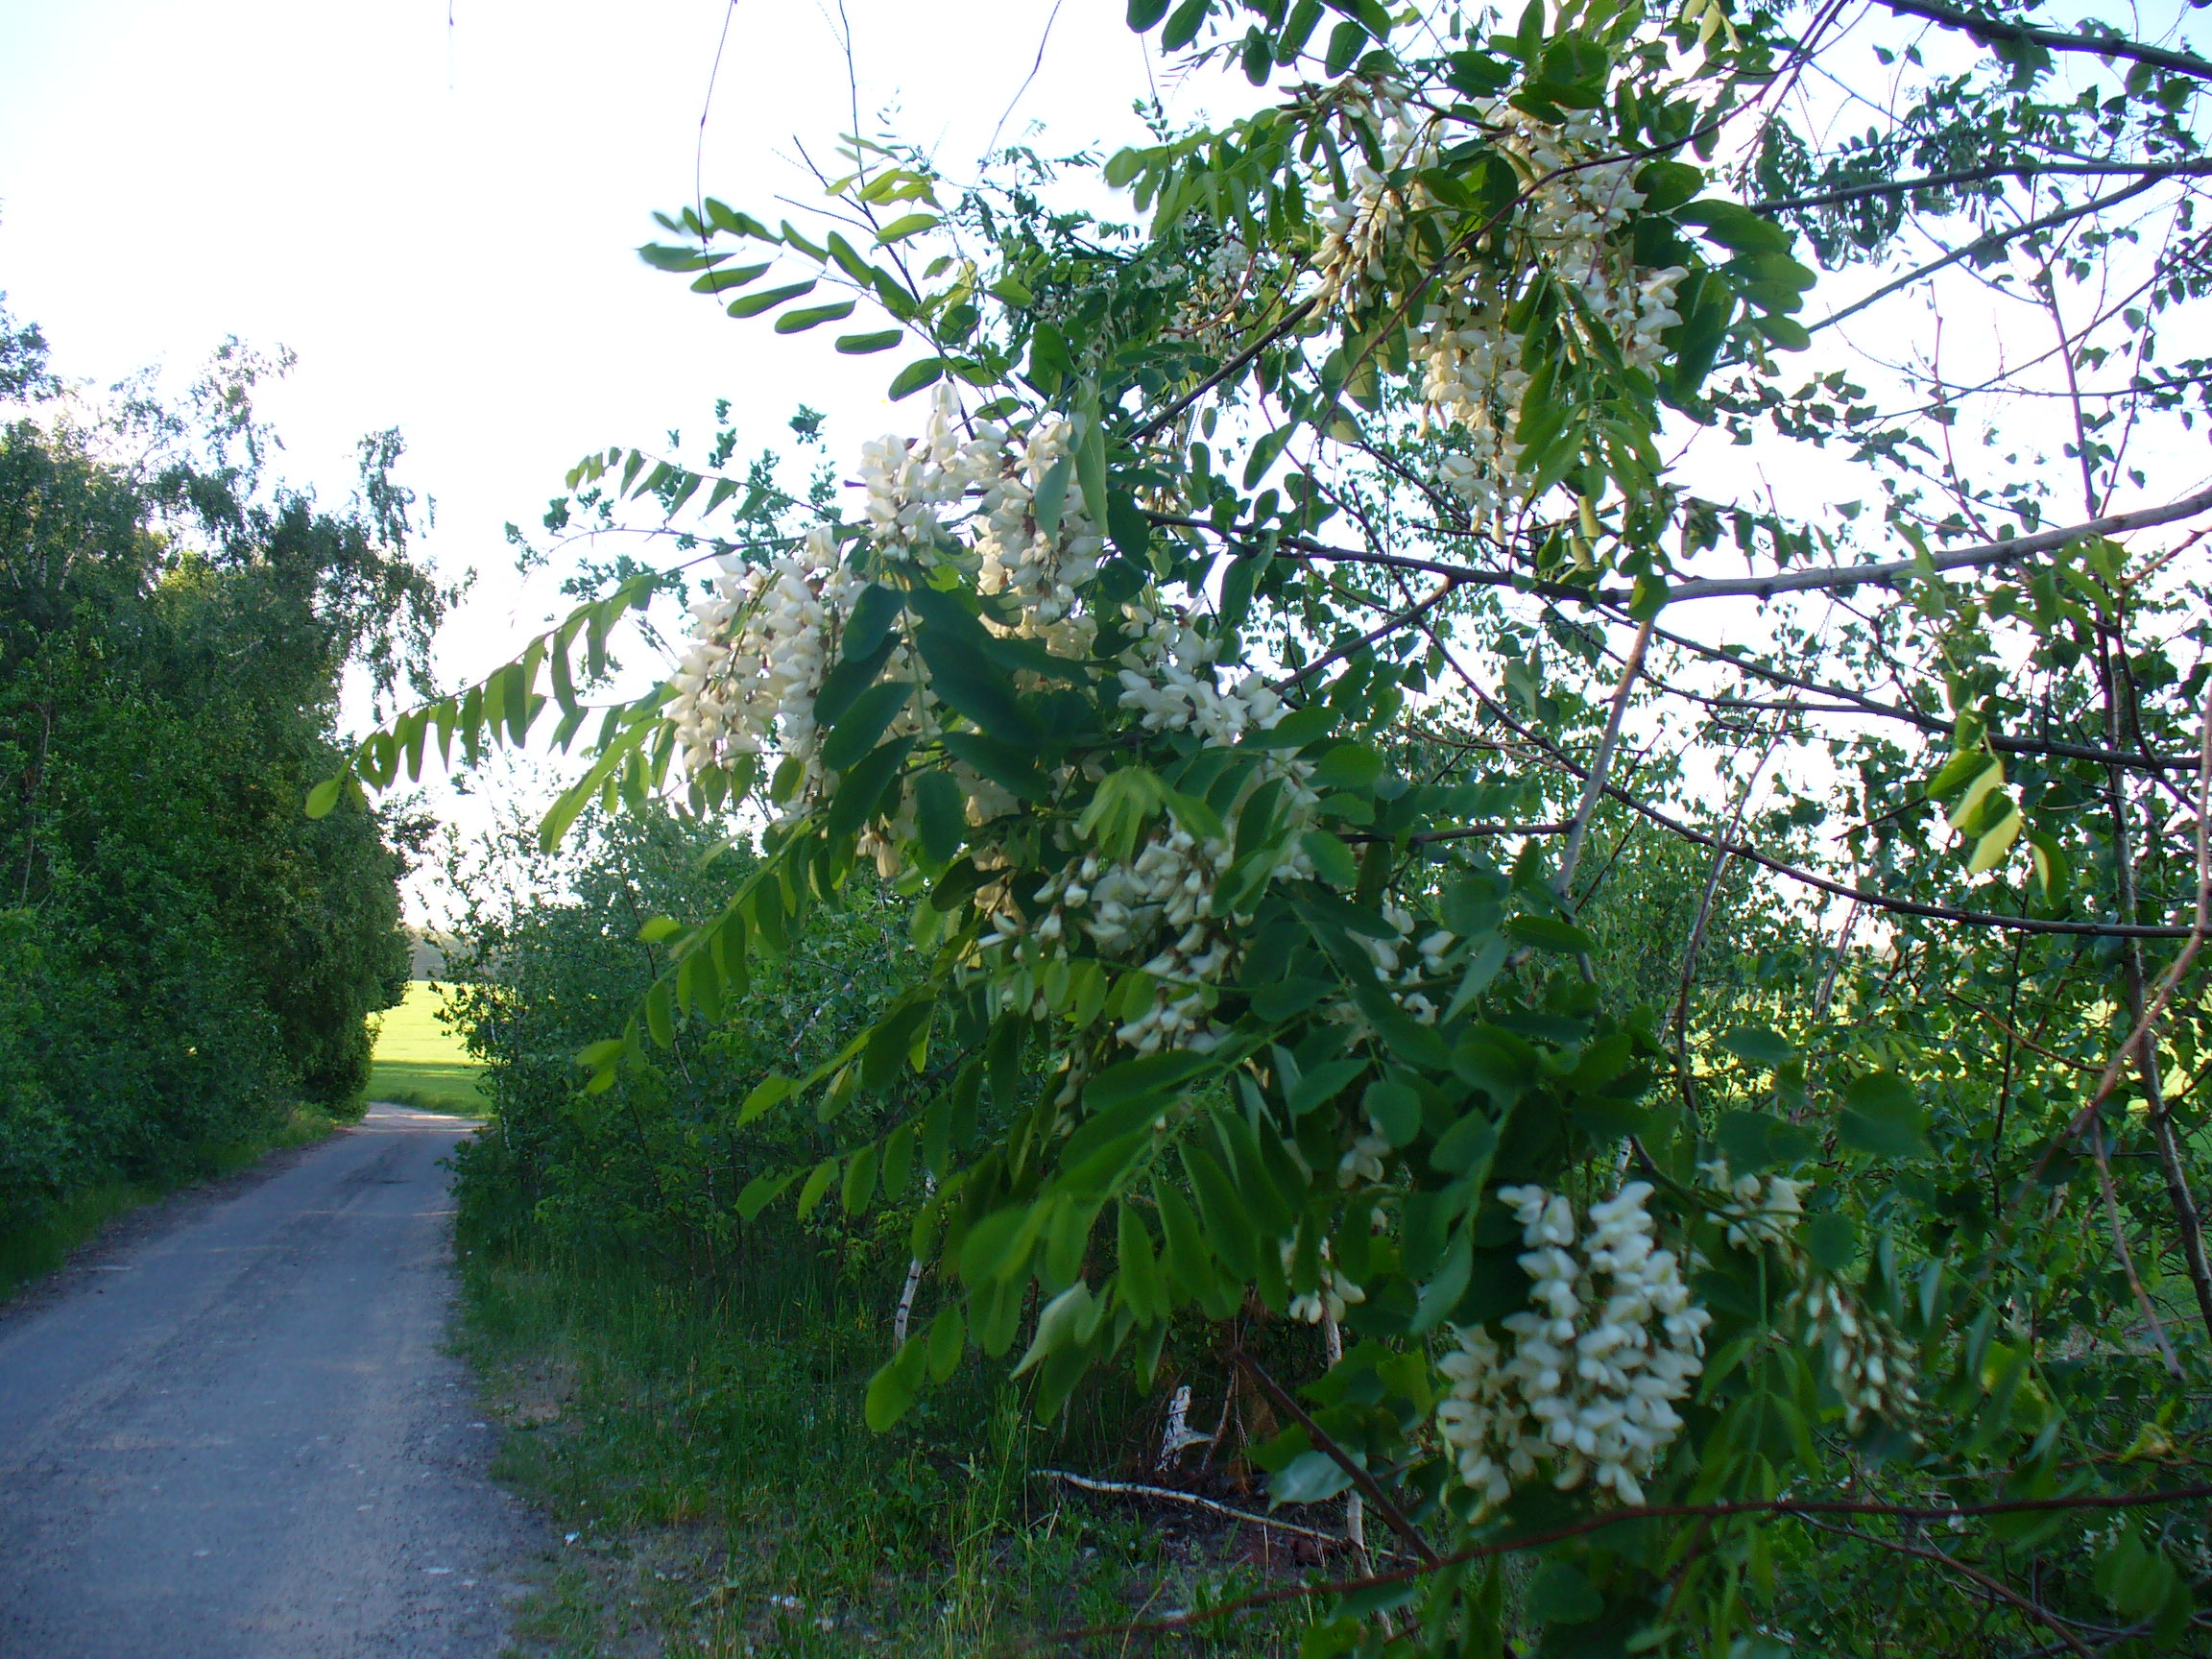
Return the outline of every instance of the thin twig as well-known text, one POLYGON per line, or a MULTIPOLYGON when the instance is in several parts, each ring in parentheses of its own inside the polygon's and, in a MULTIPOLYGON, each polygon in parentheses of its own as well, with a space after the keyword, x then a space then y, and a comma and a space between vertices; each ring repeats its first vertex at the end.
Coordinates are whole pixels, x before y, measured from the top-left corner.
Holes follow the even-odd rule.
MULTIPOLYGON (((2136 1493, 2008 1500, 1945 1507, 1840 1500, 1782 1500, 1624 1506, 1543 1531, 1486 1541, 1455 1551, 1437 1564, 1445 1567, 1534 1550, 1618 1525, 1654 1519, 1769 1516, 1798 1519, 1829 1514, 1879 1516, 1903 1520, 1940 1521, 2001 1514, 2128 1509, 2212 1499, 2212 1483, 2136 1493)), ((1335 1582, 1306 1583, 1258 1592, 1210 1606, 1142 1623, 1092 1626, 1056 1632, 1053 1640, 1070 1643, 1110 1635, 1168 1633, 1257 1607, 1325 1596, 1345 1595, 1414 1581, 1434 1569, 1426 1563, 1335 1582)))
POLYGON ((1031 1474, 1038 1478, 1055 1479, 1086 1491, 1114 1495, 1132 1496, 1172 1502, 1216 1513, 1241 1523, 1301 1536, 1338 1549, 1349 1547, 1349 1540, 1343 1536, 1238 1508, 1203 1496, 1167 1487, 1142 1483, 1103 1480, 1055 1469, 1032 1469, 1031 1474))
POLYGON ((1440 1556, 1372 1475, 1319 1427, 1309 1412, 1247 1355, 1238 1353, 1237 1362, 1276 1406, 1305 1430, 1312 1446, 1336 1462, 1383 1519, 1431 1569, 1444 1564, 1440 1556))
POLYGON ((1851 1527, 1810 1519, 1806 1524, 1827 1532, 1859 1540, 1895 1552, 1939 1564, 1964 1577, 2044 1624, 2084 1659, 2091 1659, 2091 1649, 2057 1617, 1997 1579, 1937 1550, 1885 1538, 1851 1527))

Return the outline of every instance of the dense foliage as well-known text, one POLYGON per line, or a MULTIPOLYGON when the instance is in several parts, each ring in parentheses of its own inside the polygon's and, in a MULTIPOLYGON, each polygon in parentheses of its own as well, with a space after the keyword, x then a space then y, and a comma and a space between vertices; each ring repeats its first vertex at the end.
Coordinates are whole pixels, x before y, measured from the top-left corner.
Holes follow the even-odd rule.
MULTIPOLYGON (((453 1018, 485 1069, 480 1086, 493 1106, 492 1125, 460 1153, 462 1205, 474 1235, 490 1242, 514 1234, 577 1252, 660 1248, 707 1268, 744 1259, 735 1196, 758 1169, 833 1152, 851 1130, 782 1118, 739 1124, 736 1107, 757 1079, 776 1068, 827 1058, 917 977, 914 953, 904 936, 907 906, 870 883, 856 884, 840 909, 804 938, 773 981, 716 1022, 689 1025, 663 1066, 630 1073, 588 1102, 577 1099, 574 1053, 621 1022, 665 969, 664 949, 638 936, 650 918, 706 908, 755 857, 707 828, 658 810, 591 820, 567 858, 544 854, 527 830, 450 850, 447 886, 461 902, 445 972, 452 981, 453 1018)), ((875 1103, 869 1119, 890 1116, 889 1103, 875 1103)))
POLYGON ((358 813, 309 824, 297 811, 301 789, 333 763, 339 676, 354 661, 380 664, 387 688, 402 655, 419 655, 444 601, 404 552, 406 501, 387 480, 397 441, 388 435, 366 445, 368 497, 361 509, 333 515, 299 493, 259 488, 268 439, 252 416, 251 386, 266 366, 231 347, 178 414, 133 394, 119 410, 92 416, 47 376, 37 332, 0 325, 2 394, 22 399, 0 429, 0 1215, 14 1216, 94 1180, 167 1176, 206 1149, 263 1138, 292 1103, 351 1104, 367 1080, 370 1014, 397 1000, 407 976, 397 890, 404 857, 386 820, 358 813))
POLYGON ((1319 1325, 1331 1368, 1293 1395, 1248 1348, 1232 1359, 1284 1411, 1273 1495, 1387 1524, 1403 1566, 1316 1600, 1306 1650, 1629 1651, 2203 1651, 2212 1286, 2201 1232, 2212 637, 2202 554, 2205 241, 2204 58, 2094 17, 2073 30, 1935 0, 1788 10, 1535 2, 1517 17, 1360 0, 1132 0, 1131 26, 1250 86, 1254 114, 1096 160, 1013 154, 974 184, 945 180, 921 151, 852 133, 819 218, 770 223, 714 199, 669 215, 646 260, 787 335, 878 310, 840 351, 922 347, 890 386, 929 405, 855 458, 860 499, 772 497, 759 474, 615 449, 584 460, 556 521, 684 535, 708 567, 677 670, 647 697, 589 706, 615 625, 688 576, 625 578, 478 686, 405 712, 316 793, 315 809, 418 764, 427 732, 520 744, 541 711, 592 757, 542 826, 551 846, 588 804, 666 797, 762 846, 704 906, 644 921, 657 973, 620 1031, 583 1047, 579 1113, 728 1022, 866 872, 914 899, 914 987, 824 1059, 799 1054, 723 1103, 739 1125, 803 1115, 849 1128, 832 1153, 761 1167, 734 1204, 866 1207, 885 1178, 933 1177, 910 1246, 938 1272, 931 1316, 874 1378, 870 1417, 889 1426, 973 1350, 1016 1361, 1046 1415, 1109 1360, 1148 1378, 1195 1322, 1319 1325), (1084 211, 1094 167, 1142 223, 1084 211))

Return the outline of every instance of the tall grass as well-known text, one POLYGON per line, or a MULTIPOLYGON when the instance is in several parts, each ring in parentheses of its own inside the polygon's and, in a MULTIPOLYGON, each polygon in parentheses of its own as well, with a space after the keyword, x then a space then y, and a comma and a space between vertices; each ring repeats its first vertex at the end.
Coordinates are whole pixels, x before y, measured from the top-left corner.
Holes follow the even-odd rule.
MULTIPOLYGON (((1031 1476, 1034 1461, 1111 1466, 1131 1402, 1095 1398, 1061 1426, 1038 1428, 1002 1366, 972 1366, 887 1435, 870 1432, 859 1413, 864 1382, 888 1347, 889 1291, 842 1277, 833 1262, 793 1238, 706 1280, 665 1269, 636 1250, 585 1257, 525 1247, 468 1252, 466 1341, 509 1429, 495 1472, 537 1499, 570 1535, 559 1579, 526 1618, 524 1633, 561 1654, 590 1654, 645 1631, 673 1649, 713 1655, 884 1653, 960 1656, 1075 1625, 1117 1623, 1259 1583, 1227 1536, 1107 1503, 1075 1501, 1031 1476)), ((1287 1624, 1238 1625, 1228 1652, 1294 1651, 1287 1624)))
POLYGON ((475 1117, 484 1116, 490 1106, 478 1084, 482 1067, 469 1056, 459 1033, 442 1018, 450 997, 446 988, 428 981, 412 980, 401 1002, 375 1017, 373 1060, 367 1093, 370 1098, 421 1109, 475 1117))

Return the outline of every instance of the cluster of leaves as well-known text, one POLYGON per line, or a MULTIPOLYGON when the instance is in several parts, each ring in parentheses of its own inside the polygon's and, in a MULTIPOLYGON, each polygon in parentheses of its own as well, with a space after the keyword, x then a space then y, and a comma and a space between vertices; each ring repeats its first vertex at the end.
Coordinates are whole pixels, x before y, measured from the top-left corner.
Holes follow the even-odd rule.
MULTIPOLYGON (((427 638, 441 606, 387 515, 324 513, 297 494, 262 495, 229 442, 251 434, 252 360, 228 353, 202 393, 228 412, 214 434, 140 406, 128 434, 80 421, 59 397, 14 410, 0 436, 0 1215, 18 1216, 94 1180, 165 1175, 207 1147, 252 1142, 298 1100, 345 1107, 368 1081, 370 1014, 397 1000, 408 974, 397 893, 409 826, 366 814, 304 823, 296 808, 301 789, 334 764, 338 678, 350 661, 377 659, 376 639, 427 638)), ((374 479, 397 451, 389 436, 369 446, 374 479)), ((20 385, 54 392, 35 373, 20 385)))
MULTIPOLYGON (((820 626, 828 671, 780 765, 707 764, 680 793, 711 823, 775 814, 759 852, 699 907, 641 923, 660 958, 622 1031, 584 1046, 581 1101, 611 1097, 751 1008, 874 863, 914 906, 912 974, 870 1024, 731 1088, 715 1107, 745 1126, 812 1112, 869 1133, 767 1159, 729 1199, 740 1216, 932 1178, 907 1241, 948 1295, 871 1384, 871 1415, 888 1425, 970 1351, 1016 1359, 1047 1415, 1108 1359, 1148 1376, 1192 1319, 1325 1317, 1345 1350, 1269 1457, 1284 1503, 1360 1495, 1439 1571, 1349 1591, 1321 1616, 1309 1652, 1535 1638, 1547 1652, 1768 1651, 1779 1629, 1850 1649, 1896 1633, 1974 1652, 1994 1621, 2013 1639, 2142 1651, 2197 1639, 2212 1284, 2201 1238, 2205 594, 2200 561, 2128 534, 2212 511, 2204 493, 2113 513, 2139 429, 2177 403, 2152 370, 2157 318, 2200 298, 2200 63, 2185 52, 1906 4, 2004 48, 1964 77, 1902 76, 1875 138, 1826 147, 1800 93, 1839 55, 1838 13, 1534 4, 1516 21, 1334 0, 1138 0, 1131 25, 1284 93, 1253 116, 1120 153, 1102 171, 1150 224, 1118 228, 1052 208, 1048 168, 954 191, 916 152, 852 136, 821 227, 767 223, 714 200, 667 216, 645 259, 787 335, 881 309, 841 350, 920 347, 889 390, 949 395, 955 426, 1067 442, 1024 480, 1023 533, 1050 546, 1079 507, 1104 542, 1077 598, 1092 633, 1057 648, 994 583, 974 526, 913 535, 810 503, 857 595, 820 626), (1600 1201, 1634 1176, 1711 1321, 1704 1369, 1643 1486, 1656 1514, 1529 1477, 1495 1510, 1462 1484, 1435 1419, 1448 1347, 1527 1308, 1517 1187, 1600 1201), (1953 273, 2056 325, 2058 387, 2022 368, 1991 383, 2062 410, 2064 467, 2016 447, 1977 475, 1948 442, 1961 390, 1935 372, 1929 407, 1886 411, 1838 325, 1953 273), (1063 917, 1069 888, 1179 834, 1208 847, 1219 971, 1195 982, 1063 917), (1751 441, 1848 450, 1883 513, 1690 492, 1666 451, 1706 421, 1751 441), (1143 617, 1183 615, 1211 688, 1270 682, 1289 711, 1227 742, 1145 718, 1143 617), (1804 323, 1816 270, 1864 261, 1872 202, 1929 247, 1888 283, 1804 323), (1729 1179, 1802 1181, 1806 1216, 1769 1237, 1730 1237, 1729 1179), (1473 418, 1441 406, 1422 358, 1462 349, 1512 366, 1473 418), (1197 1041, 1139 1046, 1148 1013, 1188 993, 1197 1041), (2127 178, 2112 196, 2037 195, 2053 179, 2127 178), (2139 369, 2121 389, 2080 385, 2117 355, 2139 369), (1826 1294, 1847 1299, 1854 1336, 1808 1312, 1826 1294), (1865 1393, 1868 1356, 1918 1383, 1865 1393), (2017 248, 2036 269, 2008 291, 1994 262, 2017 248), (1789 351, 1815 353, 1804 391, 1784 389, 1789 351), (1544 1560, 1527 1582, 1494 1565, 1524 1547, 1544 1560), (1749 573, 1713 574, 1724 530, 1749 573)), ((544 823, 548 844, 591 802, 675 795, 673 686, 594 710, 576 692, 654 577, 585 604, 491 680, 370 740, 353 774, 382 783, 422 722, 516 744, 556 704, 563 744, 601 718, 591 765, 544 823)), ((591 457, 570 480, 704 523, 748 485, 634 451, 591 457)), ((785 556, 797 529, 723 538, 733 563, 785 556)))

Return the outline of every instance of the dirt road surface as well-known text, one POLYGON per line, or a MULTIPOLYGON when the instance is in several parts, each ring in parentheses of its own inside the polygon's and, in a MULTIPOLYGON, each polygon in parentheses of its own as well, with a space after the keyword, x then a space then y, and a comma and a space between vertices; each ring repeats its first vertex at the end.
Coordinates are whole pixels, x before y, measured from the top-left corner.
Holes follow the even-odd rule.
POLYGON ((0 1655, 8 1659, 492 1659, 504 1646, 505 1608, 542 1544, 521 1506, 486 1477, 493 1442, 463 1366, 444 1350, 453 1287, 445 1156, 469 1130, 463 1121, 398 1108, 373 1107, 362 1123, 209 1196, 187 1198, 0 1316, 0 1655))

